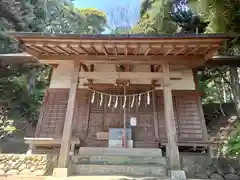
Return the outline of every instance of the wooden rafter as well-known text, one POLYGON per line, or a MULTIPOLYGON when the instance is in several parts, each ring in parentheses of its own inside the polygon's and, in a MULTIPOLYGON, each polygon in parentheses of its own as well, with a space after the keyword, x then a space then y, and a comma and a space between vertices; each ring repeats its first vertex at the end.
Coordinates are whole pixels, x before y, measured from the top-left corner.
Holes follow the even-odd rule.
POLYGON ((87 50, 81 45, 78 45, 79 50, 80 48, 87 56, 89 54, 87 50))
POLYGON ((198 54, 202 54, 203 55, 212 49, 214 48, 212 46, 208 46, 208 47, 198 54))
POLYGON ((98 52, 94 45, 91 45, 91 47, 95 53, 97 56, 98 54, 98 52))
POLYGON ((76 55, 78 55, 81 54, 70 45, 67 45, 67 47, 76 55))
POLYGON ((24 47, 31 49, 31 50, 36 52, 39 53, 44 53, 44 51, 43 51, 34 45, 32 44, 28 45, 27 45, 24 47))
POLYGON ((107 56, 108 54, 106 47, 103 45, 102 44, 102 49, 105 55, 107 56))
POLYGON ((148 47, 145 52, 144 55, 147 56, 151 49, 152 48, 148 47))
POLYGON ((199 49, 199 46, 196 47, 184 54, 185 55, 191 54, 195 52, 199 49))
POLYGON ((172 46, 170 49, 169 48, 165 54, 164 52, 164 56, 166 56, 170 54, 174 49, 172 46))
MULTIPOLYGON (((33 56, 36 57, 40 54, 43 52, 36 51, 33 49, 31 48, 33 47, 25 46, 21 48, 21 50, 27 52, 33 56)), ((37 59, 38 58, 36 58, 36 59, 37 59)))
POLYGON ((177 55, 182 53, 186 51, 187 47, 186 46, 181 48, 176 52, 175 51, 174 55, 177 55))
POLYGON ((69 55, 69 52, 62 47, 60 46, 56 46, 56 48, 61 50, 64 54, 69 55))
POLYGON ((45 50, 46 51, 47 49, 48 53, 59 54, 54 48, 55 46, 54 45, 46 44, 41 44, 37 45, 39 47, 37 48, 41 48, 45 50))

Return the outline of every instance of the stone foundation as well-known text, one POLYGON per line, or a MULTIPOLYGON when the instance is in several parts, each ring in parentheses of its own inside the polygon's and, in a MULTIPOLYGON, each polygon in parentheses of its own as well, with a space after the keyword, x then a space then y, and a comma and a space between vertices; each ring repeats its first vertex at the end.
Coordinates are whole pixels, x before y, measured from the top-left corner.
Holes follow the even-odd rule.
POLYGON ((38 176, 51 175, 54 167, 57 165, 57 156, 43 155, 40 154, 36 155, 16 154, 0 154, 0 176, 8 176, 25 175, 38 176))
POLYGON ((186 172, 187 178, 197 178, 208 179, 229 180, 240 180, 240 161, 236 161, 222 158, 218 159, 212 159, 207 155, 203 154, 189 153, 183 153, 181 154, 183 167, 186 172))

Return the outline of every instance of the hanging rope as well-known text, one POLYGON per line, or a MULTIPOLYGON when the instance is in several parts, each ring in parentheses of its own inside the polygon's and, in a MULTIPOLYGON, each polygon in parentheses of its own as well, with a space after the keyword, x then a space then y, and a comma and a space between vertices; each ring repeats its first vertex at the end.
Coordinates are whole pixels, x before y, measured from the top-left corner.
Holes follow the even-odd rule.
POLYGON ((115 94, 111 94, 98 91, 94 90, 95 89, 87 88, 94 93, 102 94, 106 96, 113 96, 124 97, 139 96, 146 94, 147 94, 154 91, 156 89, 152 89, 141 93, 135 94, 121 95, 115 94))

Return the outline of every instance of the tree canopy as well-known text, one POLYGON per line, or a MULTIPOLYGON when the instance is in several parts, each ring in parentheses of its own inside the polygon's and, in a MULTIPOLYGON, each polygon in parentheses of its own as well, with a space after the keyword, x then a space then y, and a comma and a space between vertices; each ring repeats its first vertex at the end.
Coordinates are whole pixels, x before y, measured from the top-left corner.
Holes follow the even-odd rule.
MULTIPOLYGON (((0 49, 0 53, 14 53, 20 51, 17 41, 8 35, 8 31, 42 32, 59 33, 75 33, 98 34, 103 32, 107 21, 105 13, 93 8, 80 9, 74 7, 72 3, 65 0, 0 0, 0 40, 1 44, 0 49)), ((33 121, 37 120, 38 110, 42 102, 45 90, 49 83, 49 75, 51 71, 51 66, 45 65, 40 65, 10 64, 5 64, 0 61, 1 68, 0 75, 0 90, 1 108, 7 109, 7 111, 1 112, 1 123, 0 136, 13 130, 10 125, 8 119, 11 118, 19 119, 24 118, 29 121, 33 121), (10 118, 6 118, 7 115, 10 118)))

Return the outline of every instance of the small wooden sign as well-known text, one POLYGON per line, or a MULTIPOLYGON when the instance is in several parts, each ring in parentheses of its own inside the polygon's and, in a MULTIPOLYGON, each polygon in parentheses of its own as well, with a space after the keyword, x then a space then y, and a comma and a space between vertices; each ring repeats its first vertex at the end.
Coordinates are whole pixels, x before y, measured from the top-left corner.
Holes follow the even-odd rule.
POLYGON ((131 117, 130 120, 130 125, 133 126, 137 126, 137 124, 136 117, 131 117))

